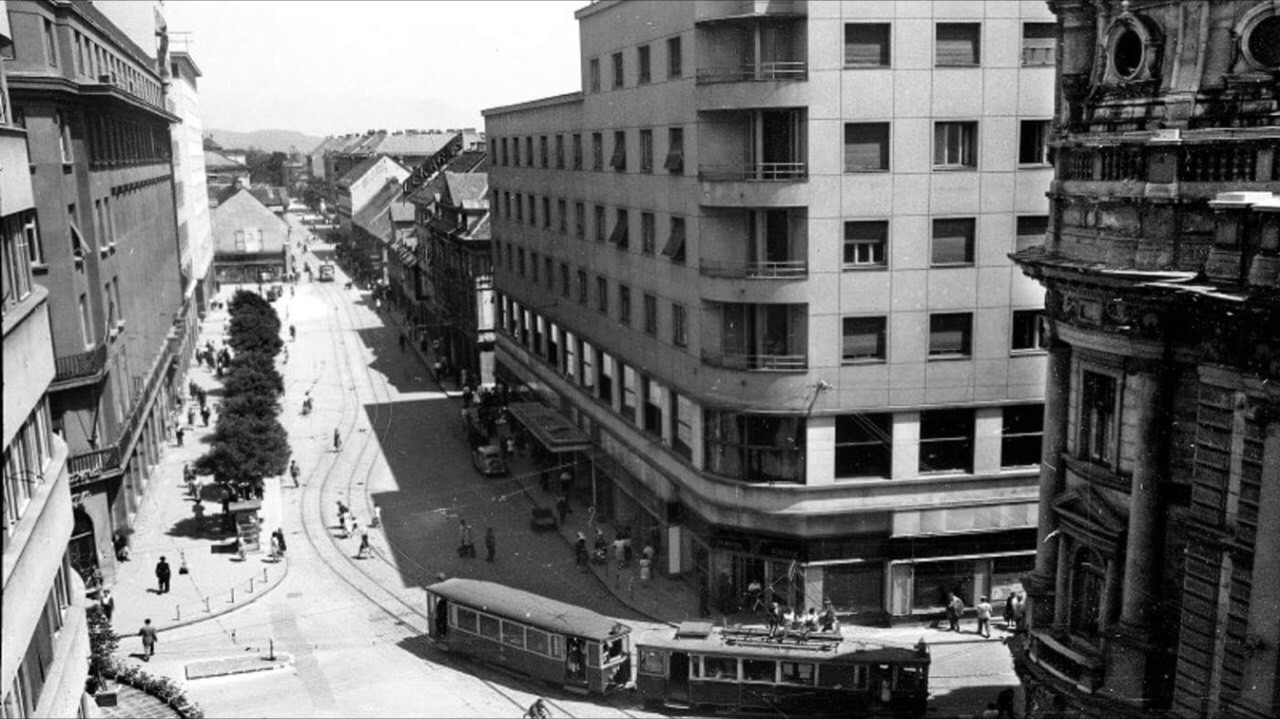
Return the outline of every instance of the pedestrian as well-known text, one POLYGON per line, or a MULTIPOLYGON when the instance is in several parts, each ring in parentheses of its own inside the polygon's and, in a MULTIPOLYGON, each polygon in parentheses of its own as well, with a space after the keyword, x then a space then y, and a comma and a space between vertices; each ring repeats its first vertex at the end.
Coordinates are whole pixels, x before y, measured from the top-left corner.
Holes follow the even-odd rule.
POLYGON ((486 561, 490 563, 494 563, 494 557, 496 549, 496 538, 492 527, 487 528, 484 540, 485 542, 487 556, 486 557, 486 561))
POLYGON ((361 535, 361 539, 358 551, 357 558, 363 559, 368 557, 371 552, 371 548, 367 532, 362 532, 361 535))
POLYGON ((333 435, 333 443, 335 451, 341 451, 341 439, 339 429, 335 427, 333 435))
POLYGON ((559 519, 559 523, 563 525, 565 523, 568 510, 568 499, 562 494, 557 499, 555 505, 559 519))
POLYGON ((294 483, 295 488, 300 486, 300 468, 296 461, 297 460, 291 460, 289 469, 290 475, 294 483))
POLYGON ((441 381, 442 375, 442 362, 438 359, 433 362, 432 368, 433 374, 433 379, 438 382, 441 381))
POLYGON ((279 561, 280 557, 280 553, 278 541, 276 534, 272 533, 270 540, 270 559, 273 561, 279 561))
POLYGON ((296 341, 296 330, 295 326, 291 324, 289 328, 290 337, 291 341, 296 341))
POLYGON ((158 581, 158 593, 163 594, 169 592, 170 584, 171 571, 165 557, 161 556, 155 568, 155 575, 158 581))
POLYGON ((1006 599, 1002 614, 1006 631, 1012 631, 1013 627, 1014 613, 1014 607, 1016 600, 1016 592, 1011 592, 1006 599))
POLYGON ((197 497, 192 509, 195 519, 196 530, 198 534, 203 531, 204 523, 204 515, 205 509, 200 498, 197 497))
POLYGON ((353 513, 350 518, 350 534, 354 536, 359 532, 359 528, 358 521, 355 515, 353 513))
POLYGON ((148 661, 155 652, 155 645, 157 641, 157 632, 151 624, 151 620, 147 618, 139 632, 144 649, 144 661, 148 661))
POLYGON ((340 513, 339 517, 341 536, 343 539, 350 537, 347 521, 347 517, 345 513, 340 513))
POLYGON ((539 697, 526 711, 522 716, 522 719, 549 719, 550 715, 549 711, 546 707, 543 698, 539 697))
POLYGON ((211 412, 207 405, 202 405, 200 412, 204 428, 209 426, 209 420, 211 412))
POLYGON ((587 542, 586 537, 580 532, 578 532, 575 541, 575 561, 578 566, 586 567, 587 562, 587 550, 586 546, 587 542))
POLYGON ((185 428, 180 424, 175 431, 176 443, 178 447, 182 447, 185 433, 185 428))
POLYGON ((283 558, 287 550, 286 540, 282 530, 283 529, 277 528, 275 532, 281 557, 283 558))
POLYGON ((113 616, 115 607, 115 600, 109 589, 104 588, 101 593, 100 606, 108 622, 110 622, 113 616))
POLYGON ((196 409, 193 403, 187 410, 187 425, 192 426, 196 425, 195 424, 196 409))
POLYGON ((625 567, 625 541, 621 534, 617 534, 612 545, 615 560, 620 570, 625 567))
POLYGON ((949 631, 958 632, 960 631, 959 623, 961 614, 963 610, 963 601, 953 592, 949 592, 946 608, 946 613, 949 624, 949 631))
POLYGON ((373 507, 373 517, 370 526, 372 528, 381 527, 381 508, 378 504, 373 507))
POLYGON ((567 496, 572 491, 573 483, 573 476, 570 472, 566 470, 559 475, 559 479, 561 486, 561 492, 567 496))
POLYGON ((1026 629, 1025 613, 1026 609, 1026 600, 1024 592, 1018 592, 1014 607, 1015 632, 1024 632, 1026 629))
POLYGON ((341 500, 337 500, 337 509, 339 521, 341 522, 344 520, 345 514, 349 511, 345 504, 341 500))
POLYGON ((839 631, 838 624, 833 606, 832 601, 828 599, 824 601, 824 607, 822 612, 819 616, 819 627, 822 632, 832 632, 839 631))
POLYGON ((981 596, 979 602, 976 606, 977 618, 977 631, 985 638, 990 638, 990 628, 989 626, 992 613, 992 608, 986 596, 981 596))

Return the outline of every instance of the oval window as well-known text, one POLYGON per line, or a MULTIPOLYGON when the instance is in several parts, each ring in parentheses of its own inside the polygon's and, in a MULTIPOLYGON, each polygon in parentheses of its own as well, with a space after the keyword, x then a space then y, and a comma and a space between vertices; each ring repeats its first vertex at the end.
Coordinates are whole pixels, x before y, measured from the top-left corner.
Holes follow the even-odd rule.
POLYGON ((1116 40, 1113 49, 1113 64, 1117 73, 1122 77, 1126 79, 1132 78, 1137 72, 1141 66, 1144 53, 1144 46, 1142 38, 1133 29, 1125 29, 1116 40))
POLYGON ((1280 68, 1280 16, 1272 16, 1259 21, 1248 34, 1247 47, 1249 54, 1257 64, 1269 69, 1280 68))

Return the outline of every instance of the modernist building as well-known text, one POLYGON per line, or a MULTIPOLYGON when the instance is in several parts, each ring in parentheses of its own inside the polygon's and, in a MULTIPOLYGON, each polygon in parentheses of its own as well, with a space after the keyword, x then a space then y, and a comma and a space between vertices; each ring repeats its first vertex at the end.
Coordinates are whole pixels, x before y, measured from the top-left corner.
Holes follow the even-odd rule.
MULTIPOLYGON (((48 391, 56 373, 48 288, 34 283, 32 246, 41 244, 24 130, 15 124, 4 78, 14 43, 6 2, 0 2, 0 167, 18 170, 0 172, 0 237, 3 241, 0 276, 3 292, 3 428, 4 456, 3 479, 3 633, 0 642, 0 694, 3 717, 82 716, 89 710, 84 691, 88 665, 85 583, 71 568, 68 549, 74 523, 66 444, 53 430, 48 391)), ((33 42, 38 36, 22 35, 23 42, 33 42)))
POLYGON ((178 227, 184 283, 184 302, 191 304, 199 314, 204 311, 212 294, 212 241, 202 128, 199 106, 198 79, 202 73, 187 51, 174 51, 170 58, 170 80, 168 95, 171 110, 181 121, 173 128, 174 142, 173 160, 178 213, 178 227))
POLYGON ((597 2, 580 10, 582 91, 486 111, 499 321, 496 371, 505 381, 528 387, 581 428, 594 470, 577 474, 580 492, 617 523, 660 535, 666 570, 686 574, 731 606, 757 580, 798 604, 830 599, 843 611, 871 619, 939 612, 948 590, 972 604, 982 594, 1001 600, 1033 565, 1045 357, 1041 343, 1042 290, 1015 270, 1008 253, 1043 240, 1051 172, 1045 147, 1053 100, 1053 17, 1042 2, 636 2, 597 2))
POLYGON ((1018 662, 1037 713, 1072 716, 1274 717, 1280 714, 1280 388, 1280 91, 1280 11, 1273 2, 1055 2, 1060 40, 1051 231, 1046 246, 1016 253, 1017 263, 1046 287, 1049 361, 1036 567, 1029 585, 1032 606, 1029 648, 1018 662))
POLYGON ((245 189, 237 189, 212 210, 212 225, 215 275, 217 283, 247 283, 282 282, 290 271, 289 226, 282 218, 262 204, 255 194, 245 189))
POLYGON ((114 544, 129 527, 170 430, 171 388, 176 380, 185 326, 182 314, 183 294, 169 125, 179 119, 166 109, 162 59, 137 46, 93 4, 16 0, 7 6, 15 43, 6 73, 16 123, 25 128, 37 211, 35 240, 29 247, 36 282, 46 287, 56 367, 48 398, 51 423, 69 447, 68 467, 76 512, 71 547, 72 564, 87 578, 98 568, 109 584, 114 578, 114 544))

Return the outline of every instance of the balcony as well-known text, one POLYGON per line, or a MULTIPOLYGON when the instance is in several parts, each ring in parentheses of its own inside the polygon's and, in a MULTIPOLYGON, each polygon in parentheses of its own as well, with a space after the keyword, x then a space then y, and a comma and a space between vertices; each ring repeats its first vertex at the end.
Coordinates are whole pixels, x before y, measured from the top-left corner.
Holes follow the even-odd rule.
POLYGON ((67 468, 71 480, 70 485, 71 490, 75 491, 86 486, 96 480, 110 475, 121 466, 121 455, 118 445, 103 449, 79 454, 68 457, 67 468))
POLYGON ((807 180, 807 162, 765 162, 736 165, 700 165, 698 175, 700 180, 707 182, 774 182, 807 180))
POLYGON ((700 24, 736 21, 758 18, 774 18, 803 17, 806 13, 806 0, 698 0, 695 10, 695 21, 700 24))
POLYGON ((107 343, 101 343, 94 348, 78 354, 55 358, 55 376, 50 386, 51 391, 63 390, 93 384, 101 380, 105 374, 107 355, 107 343))
POLYGON ((696 72, 696 84, 701 85, 728 83, 778 81, 802 81, 807 79, 807 62, 803 60, 790 60, 698 68, 696 72))
POLYGON ((720 352, 704 350, 702 354, 702 360, 705 364, 722 369, 758 372, 798 372, 807 370, 807 356, 802 354, 795 355, 785 354, 760 354, 720 352))
POLYGON ((699 266, 699 271, 702 276, 719 278, 740 279, 794 279, 807 277, 808 272, 806 260, 775 261, 725 261, 703 260, 699 266))

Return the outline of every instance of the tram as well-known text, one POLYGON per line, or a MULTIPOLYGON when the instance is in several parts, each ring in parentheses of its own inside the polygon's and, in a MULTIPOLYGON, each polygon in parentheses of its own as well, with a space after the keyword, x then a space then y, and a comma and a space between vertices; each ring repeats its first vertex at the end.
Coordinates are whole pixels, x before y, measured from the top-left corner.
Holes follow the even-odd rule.
POLYGON ((454 577, 426 587, 432 640, 441 648, 579 692, 600 694, 631 682, 630 627, 589 610, 495 583, 454 577))
POLYGON ((334 281, 334 265, 327 263, 319 265, 319 271, 318 280, 321 282, 330 282, 334 281))
POLYGON ((844 639, 839 633, 814 633, 788 632, 772 637, 765 628, 717 627, 705 622, 684 622, 671 633, 652 634, 637 643, 638 665, 636 689, 646 703, 682 709, 693 708, 739 712, 771 712, 782 716, 921 717, 926 712, 930 653, 923 640, 914 648, 879 647, 844 639))

